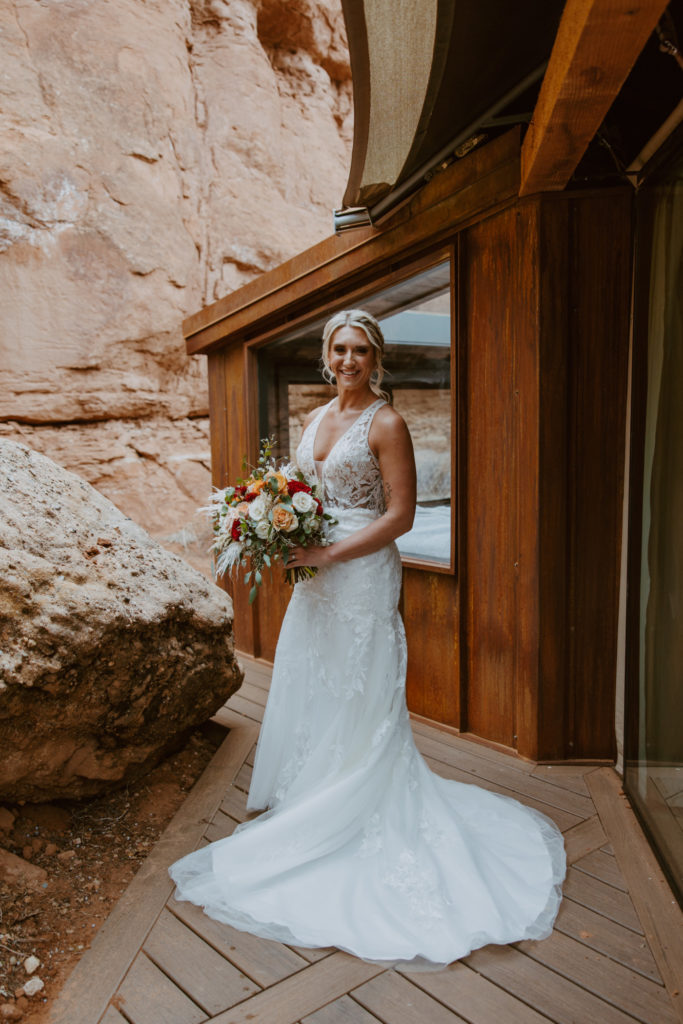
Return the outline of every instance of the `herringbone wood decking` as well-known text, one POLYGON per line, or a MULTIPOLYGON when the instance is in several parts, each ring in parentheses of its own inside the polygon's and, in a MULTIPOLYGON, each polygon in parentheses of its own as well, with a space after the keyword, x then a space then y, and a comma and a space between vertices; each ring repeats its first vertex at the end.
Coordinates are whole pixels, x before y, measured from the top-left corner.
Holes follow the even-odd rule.
POLYGON ((243 820, 258 725, 262 716, 269 684, 268 668, 248 659, 245 684, 217 717, 232 729, 228 739, 77 968, 53 1009, 53 1024, 282 1024, 544 1024, 674 1024, 682 1019, 679 996, 683 955, 680 913, 623 798, 616 774, 607 768, 536 766, 421 723, 413 724, 418 746, 435 772, 514 797, 552 817, 564 832, 570 865, 563 904, 551 939, 485 948, 440 972, 414 973, 385 970, 338 951, 298 949, 263 940, 210 920, 197 907, 173 901, 166 865, 196 846, 230 834, 237 822, 243 820))

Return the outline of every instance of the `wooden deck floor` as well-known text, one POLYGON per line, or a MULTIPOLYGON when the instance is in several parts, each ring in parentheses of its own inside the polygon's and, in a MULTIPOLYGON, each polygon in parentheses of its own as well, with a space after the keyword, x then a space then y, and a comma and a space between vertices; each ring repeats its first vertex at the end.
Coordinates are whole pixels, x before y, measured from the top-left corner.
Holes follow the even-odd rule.
POLYGON ((552 817, 564 833, 570 864, 563 903, 553 935, 544 942, 485 947, 441 972, 411 973, 382 969, 335 950, 304 950, 262 940, 210 920, 198 908, 174 901, 166 866, 198 845, 227 835, 243 820, 256 740, 269 685, 268 668, 244 659, 247 674, 244 685, 218 716, 232 732, 79 964, 52 1010, 52 1024, 288 1024, 571 1024, 675 1024, 682 1020, 683 936, 680 911, 621 792, 618 776, 609 768, 535 766, 423 724, 413 723, 417 743, 434 772, 514 797, 552 817))

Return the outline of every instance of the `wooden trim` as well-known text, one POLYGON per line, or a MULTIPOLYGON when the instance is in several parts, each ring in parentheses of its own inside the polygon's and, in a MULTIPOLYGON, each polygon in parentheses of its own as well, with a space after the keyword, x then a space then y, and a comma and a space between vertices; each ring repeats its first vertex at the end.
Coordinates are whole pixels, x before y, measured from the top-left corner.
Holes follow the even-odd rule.
POLYGON ((683 1022, 683 913, 674 896, 651 848, 622 790, 620 779, 612 769, 605 768, 589 774, 586 779, 590 794, 612 847, 620 869, 628 886, 629 893, 678 1018, 683 1022))
POLYGON ((118 987, 175 887, 166 870, 173 862, 197 848, 206 828, 206 820, 213 817, 228 787, 255 743, 258 735, 258 725, 246 724, 242 717, 222 710, 221 724, 227 725, 231 730, 194 787, 98 932, 88 953, 79 961, 51 1010, 50 1024, 95 1024, 106 1011, 111 995, 118 987))
POLYGON ((667 5, 667 0, 567 0, 530 125, 522 146, 520 195, 564 188, 596 132, 667 5))
POLYGON ((468 644, 468 616, 463 605, 463 597, 468 593, 467 524, 468 448, 467 438, 468 424, 468 402, 467 398, 468 378, 467 353, 467 291, 464 278, 466 272, 467 254, 466 232, 460 232, 457 237, 457 272, 453 290, 456 312, 457 391, 454 392, 456 411, 457 465, 457 514, 456 559, 460 607, 457 625, 459 660, 458 670, 459 690, 459 728, 464 731, 468 729, 469 660, 467 656, 468 644))
POLYGON ((304 314, 242 342, 245 353, 245 397, 250 438, 258 437, 258 375, 257 352, 280 336, 319 318, 323 315, 330 316, 339 309, 355 307, 367 297, 399 284, 441 263, 450 262, 450 279, 449 283, 451 306, 450 320, 451 394, 451 532, 448 564, 410 556, 401 556, 402 566, 452 576, 456 574, 455 556, 457 521, 457 464, 456 449, 457 443, 456 358, 457 334, 455 320, 455 283, 458 274, 456 245, 438 246, 409 261, 403 261, 395 268, 379 277, 364 282, 354 291, 345 291, 342 297, 333 304, 322 300, 304 314))
POLYGON ((246 331, 261 333, 272 325, 272 317, 281 326, 306 310, 309 296, 319 296, 328 305, 343 291, 347 294, 356 274, 359 283, 368 272, 376 276, 383 266, 390 270, 398 258, 409 259, 427 246, 434 248, 444 243, 455 230, 515 200, 519 185, 519 129, 498 138, 437 175, 386 223, 381 230, 363 229, 341 237, 332 236, 185 320, 183 326, 189 355, 206 352, 235 338, 243 338, 246 331))
POLYGON ((304 327, 324 314, 331 317, 337 310, 354 307, 373 294, 401 283, 409 278, 442 262, 453 260, 454 246, 441 244, 406 259, 398 258, 384 271, 372 276, 369 283, 365 272, 356 287, 342 286, 337 289, 339 295, 334 295, 324 300, 311 296, 311 303, 305 312, 287 318, 285 323, 281 322, 257 333, 250 331, 248 339, 234 338, 232 344, 241 343, 250 348, 259 349, 284 334, 304 327))

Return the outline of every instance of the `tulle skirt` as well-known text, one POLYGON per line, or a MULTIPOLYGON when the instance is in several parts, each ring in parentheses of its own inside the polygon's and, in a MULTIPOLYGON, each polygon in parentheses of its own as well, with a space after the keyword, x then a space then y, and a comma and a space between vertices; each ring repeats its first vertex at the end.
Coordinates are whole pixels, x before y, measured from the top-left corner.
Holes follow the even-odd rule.
MULTIPOLYGON (((259 739, 248 806, 270 809, 229 836, 187 856, 170 867, 178 899, 200 904, 211 917, 260 936, 299 946, 338 947, 367 960, 426 968, 446 965, 484 944, 543 938, 550 933, 560 900, 566 862, 562 838, 554 823, 534 810, 473 785, 443 779, 432 773, 415 747, 405 702, 406 645, 398 604, 402 567, 394 544, 374 554, 324 569, 312 580, 296 586, 280 634, 267 707, 259 739)), ((338 512, 335 540, 360 528, 373 517, 366 511, 338 512)))

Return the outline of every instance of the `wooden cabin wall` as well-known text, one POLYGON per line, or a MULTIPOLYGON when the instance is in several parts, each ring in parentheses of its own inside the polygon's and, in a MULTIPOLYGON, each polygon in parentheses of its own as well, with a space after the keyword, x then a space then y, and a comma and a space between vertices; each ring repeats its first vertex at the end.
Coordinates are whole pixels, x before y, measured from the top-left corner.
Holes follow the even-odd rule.
POLYGON ((461 643, 463 655, 461 729, 512 747, 533 759, 611 758, 614 752, 614 705, 623 474, 631 244, 630 193, 618 192, 589 196, 553 196, 526 200, 467 229, 461 245, 462 345, 467 377, 462 474, 464 548, 461 565, 462 591, 461 643))

